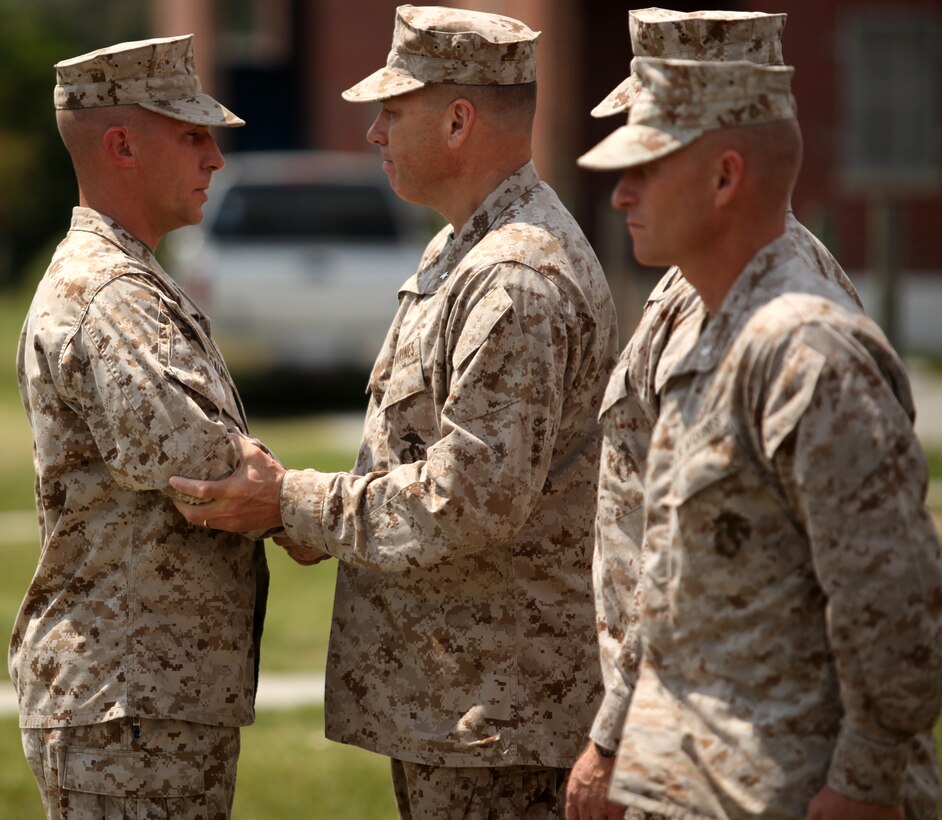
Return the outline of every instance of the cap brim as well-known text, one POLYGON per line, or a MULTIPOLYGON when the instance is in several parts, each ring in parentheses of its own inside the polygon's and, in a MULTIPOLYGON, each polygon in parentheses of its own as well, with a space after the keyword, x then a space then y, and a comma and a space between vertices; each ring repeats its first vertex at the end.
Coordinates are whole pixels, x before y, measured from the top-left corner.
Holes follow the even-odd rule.
POLYGON ((352 102, 366 102, 377 101, 401 95, 423 87, 427 84, 409 75, 385 66, 341 93, 343 99, 352 102))
POLYGON ((642 125, 624 125, 613 132, 577 160, 578 166, 592 170, 621 170, 650 162, 678 150, 703 134, 703 129, 676 129, 669 132, 642 125))
POLYGON ((197 125, 221 127, 240 127, 245 125, 245 121, 234 114, 210 96, 205 94, 200 94, 195 96, 177 100, 151 100, 136 103, 143 108, 168 117, 197 125))
POLYGON ((642 87, 636 77, 632 74, 624 80, 614 89, 598 104, 590 111, 592 117, 600 118, 625 113, 632 105, 640 93, 642 87))

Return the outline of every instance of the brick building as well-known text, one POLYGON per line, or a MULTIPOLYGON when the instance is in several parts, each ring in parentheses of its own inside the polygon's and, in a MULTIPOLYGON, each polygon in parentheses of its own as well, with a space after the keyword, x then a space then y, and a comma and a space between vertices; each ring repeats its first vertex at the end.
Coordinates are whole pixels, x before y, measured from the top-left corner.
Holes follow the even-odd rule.
MULTIPOLYGON (((786 61, 796 67, 795 90, 805 141, 805 162, 793 204, 800 219, 825 240, 861 287, 866 303, 894 333, 898 322, 902 347, 942 349, 942 324, 933 320, 942 310, 942 83, 942 4, 937 0, 754 0, 718 4, 729 9, 789 13, 783 41, 786 61)), ((397 0, 154 0, 152 15, 154 35, 195 32, 200 73, 210 91, 217 93, 249 121, 249 127, 225 134, 229 150, 328 148, 371 151, 363 136, 375 113, 374 106, 346 104, 339 93, 383 63, 389 46, 397 0)), ((536 163, 586 229, 606 267, 622 309, 624 334, 656 272, 636 269, 622 221, 607 204, 614 176, 582 172, 574 159, 617 125, 614 120, 591 120, 587 111, 626 75, 631 57, 627 33, 628 4, 609 0, 470 0, 442 3, 507 14, 543 32, 538 50, 540 95, 535 144, 536 163)), ((666 7, 687 11, 705 6, 701 2, 671 2, 666 7)))

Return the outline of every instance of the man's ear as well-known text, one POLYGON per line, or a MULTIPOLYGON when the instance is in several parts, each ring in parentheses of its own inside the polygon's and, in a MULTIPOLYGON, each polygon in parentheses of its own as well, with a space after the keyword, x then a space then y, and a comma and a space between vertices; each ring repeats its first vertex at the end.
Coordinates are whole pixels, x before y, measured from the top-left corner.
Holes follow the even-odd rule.
POLYGON ((476 121, 476 110, 472 102, 465 98, 457 98, 450 103, 446 112, 445 124, 447 131, 446 138, 449 147, 454 148, 460 147, 469 137, 476 121))
POLYGON ((720 154, 716 161, 714 180, 714 194, 715 204, 720 207, 727 205, 735 198, 743 183, 746 169, 745 161, 741 153, 732 149, 727 149, 720 154))
POLYGON ((108 158, 117 166, 123 168, 130 168, 135 166, 134 154, 130 144, 130 136, 128 128, 124 126, 113 126, 106 131, 103 137, 103 147, 108 158))

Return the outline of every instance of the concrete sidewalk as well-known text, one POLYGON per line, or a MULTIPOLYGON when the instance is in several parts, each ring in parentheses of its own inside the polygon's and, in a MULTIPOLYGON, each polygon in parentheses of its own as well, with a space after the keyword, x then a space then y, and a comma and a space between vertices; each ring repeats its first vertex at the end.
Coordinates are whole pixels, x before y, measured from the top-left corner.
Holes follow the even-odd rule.
MULTIPOLYGON (((322 705, 324 698, 324 679, 322 675, 304 675, 267 673, 260 676, 256 705, 258 710, 290 709, 310 705, 322 705)), ((17 703, 12 684, 6 682, 0 686, 0 716, 17 714, 17 703)))

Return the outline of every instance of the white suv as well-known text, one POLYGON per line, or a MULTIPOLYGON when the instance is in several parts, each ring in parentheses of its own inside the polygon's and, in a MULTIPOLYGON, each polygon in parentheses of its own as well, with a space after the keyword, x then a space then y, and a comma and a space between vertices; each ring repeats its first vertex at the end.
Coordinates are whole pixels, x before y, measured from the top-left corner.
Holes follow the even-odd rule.
POLYGON ((306 372, 369 371, 397 308, 397 290, 414 272, 433 229, 431 211, 401 201, 390 188, 377 155, 362 153, 304 152, 269 153, 230 154, 225 167, 214 176, 202 224, 174 231, 166 240, 163 256, 167 268, 210 317, 214 335, 234 376, 258 376, 275 372, 306 372))

